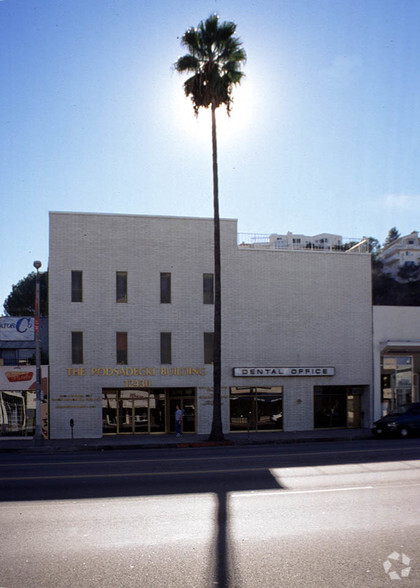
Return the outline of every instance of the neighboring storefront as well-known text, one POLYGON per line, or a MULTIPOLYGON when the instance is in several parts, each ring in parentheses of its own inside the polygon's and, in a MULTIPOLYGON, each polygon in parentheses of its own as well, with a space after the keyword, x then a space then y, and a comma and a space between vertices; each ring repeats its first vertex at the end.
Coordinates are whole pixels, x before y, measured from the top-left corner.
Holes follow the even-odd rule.
MULTIPOLYGON (((19 365, 35 364, 35 337, 34 318, 26 316, 24 317, 16 317, 2 316, 0 319, 0 365, 10 366, 19 365)), ((48 317, 40 317, 40 343, 42 363, 48 364, 48 317)))
MULTIPOLYGON (((36 376, 35 357, 35 327, 34 318, 26 316, 16 317, 2 316, 0 320, 0 437, 25 437, 34 435, 36 419, 36 376)), ((47 401, 48 387, 48 365, 42 365, 41 369, 43 402, 41 408, 42 429, 44 437, 48 437, 48 405, 47 401)), ((40 337, 41 361, 48 362, 48 319, 43 317, 40 321, 40 337)))
POLYGON ((374 362, 374 419, 379 418, 393 409, 407 403, 419 401, 420 353, 420 307, 375 306, 373 310, 374 324, 373 356, 374 362))
MULTIPOLYGON (((24 437, 34 435, 36 420, 36 366, 0 366, 0 436, 5 437, 15 436, 24 437)), ((42 429, 44 437, 48 437, 48 366, 41 366, 41 386, 43 397, 41 412, 42 429)))
MULTIPOLYGON (((173 432, 176 405, 183 411, 184 432, 209 433, 213 411, 212 371, 213 291, 213 219, 69 213, 50 213, 49 303, 50 371, 50 432, 52 438, 81 437, 97 438, 106 435, 159 434, 173 432)), ((237 246, 237 221, 221 220, 222 274, 222 416, 224 432, 309 430, 316 428, 370 426, 372 364, 371 357, 372 334, 370 254, 304 250, 298 251, 257 249, 237 246)))

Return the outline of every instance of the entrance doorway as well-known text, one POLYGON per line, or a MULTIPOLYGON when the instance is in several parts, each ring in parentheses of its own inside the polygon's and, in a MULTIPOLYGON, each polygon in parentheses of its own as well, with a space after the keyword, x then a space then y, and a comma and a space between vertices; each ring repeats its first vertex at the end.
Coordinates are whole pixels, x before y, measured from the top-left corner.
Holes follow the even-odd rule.
POLYGON ((314 428, 358 428, 361 426, 362 414, 362 387, 332 386, 314 386, 314 428))
POLYGON ((230 431, 239 431, 283 430, 283 387, 278 386, 276 387, 232 387, 230 390, 230 431))
POLYGON ((182 423, 182 433, 192 433, 196 431, 195 420, 195 395, 193 396, 170 396, 169 401, 169 418, 170 424, 169 429, 171 433, 175 433, 175 416, 176 406, 179 406, 183 414, 182 423))
POLYGON ((102 389, 102 407, 103 435, 116 434, 138 434, 167 433, 174 432, 175 425, 174 421, 175 407, 178 403, 183 411, 183 431, 188 432, 195 432, 195 388, 177 388, 173 389, 102 389))
POLYGON ((400 355, 396 356, 383 356, 381 362, 381 397, 383 414, 386 414, 392 410, 408 403, 416 401, 414 370, 414 360, 413 356, 400 355))

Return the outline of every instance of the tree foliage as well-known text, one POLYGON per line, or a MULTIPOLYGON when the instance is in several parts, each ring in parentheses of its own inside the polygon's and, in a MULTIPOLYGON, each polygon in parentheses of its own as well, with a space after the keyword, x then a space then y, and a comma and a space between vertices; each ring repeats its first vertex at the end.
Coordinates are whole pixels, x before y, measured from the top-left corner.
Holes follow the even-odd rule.
POLYGON ((393 227, 389 230, 388 235, 384 244, 384 247, 386 247, 396 240, 401 236, 399 232, 396 227, 393 227))
POLYGON ((240 82, 244 74, 241 70, 243 64, 246 60, 246 54, 239 39, 234 36, 236 31, 236 24, 232 22, 226 22, 220 23, 218 15, 212 15, 205 21, 201 21, 196 29, 191 27, 182 36, 181 43, 189 52, 185 55, 179 58, 175 64, 175 69, 182 73, 193 73, 184 83, 184 89, 186 96, 191 98, 196 116, 200 107, 207 108, 212 105, 213 109, 225 104, 228 114, 231 109, 233 87, 240 82))
MULTIPOLYGON (((12 286, 12 291, 6 299, 4 303, 4 310, 7 316, 34 316, 35 312, 36 272, 32 272, 22 279, 16 284, 12 286)), ((39 273, 40 277, 40 316, 48 316, 48 271, 39 273)))
POLYGON ((381 261, 372 257, 372 296, 374 305, 403 306, 420 306, 420 279, 414 280, 403 283, 396 280, 390 275, 383 272, 383 265, 381 261))
POLYGON ((379 240, 373 237, 367 237, 368 251, 373 254, 377 254, 381 249, 381 246, 379 240))
POLYGON ((398 277, 405 282, 415 282, 420 280, 420 265, 415 263, 407 262, 399 268, 398 273, 398 277))

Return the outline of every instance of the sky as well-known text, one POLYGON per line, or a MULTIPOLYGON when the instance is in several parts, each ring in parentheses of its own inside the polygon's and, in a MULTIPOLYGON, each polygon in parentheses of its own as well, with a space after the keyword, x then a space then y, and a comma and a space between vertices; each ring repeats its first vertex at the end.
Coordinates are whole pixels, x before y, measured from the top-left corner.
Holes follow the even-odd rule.
POLYGON ((210 118, 206 110, 195 119, 190 100, 183 93, 184 78, 172 66, 185 51, 179 41, 185 30, 216 12, 222 21, 234 21, 247 56, 244 80, 236 91, 230 119, 220 108, 217 115, 221 217, 237 219, 240 234, 302 233, 310 236, 324 231, 355 239, 370 235, 383 243, 393 225, 404 235, 420 228, 420 0, 0 0, 0 163, 1 257, 0 310, 13 285, 33 270, 33 260, 42 260, 42 270, 48 269, 48 211, 68 211, 209 217, 213 215, 210 118))

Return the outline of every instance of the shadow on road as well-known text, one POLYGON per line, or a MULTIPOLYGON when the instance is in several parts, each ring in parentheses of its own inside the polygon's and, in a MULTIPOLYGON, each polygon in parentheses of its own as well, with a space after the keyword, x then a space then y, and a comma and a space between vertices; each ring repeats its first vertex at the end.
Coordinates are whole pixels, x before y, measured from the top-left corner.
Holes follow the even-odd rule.
MULTIPOLYGON (((23 476, 19 479, 11 480, 13 487, 8 498, 4 493, 6 483, 0 480, 0 499, 4 501, 72 500, 157 496, 166 496, 207 493, 216 495, 217 505, 214 519, 213 540, 213 551, 211 560, 211 567, 208 571, 208 584, 223 588, 233 587, 233 552, 229 539, 229 526, 228 497, 231 492, 251 491, 275 489, 281 489, 279 483, 271 474, 269 470, 264 468, 256 471, 254 475, 248 470, 244 471, 210 470, 203 473, 199 470, 195 472, 175 471, 168 473, 155 472, 148 475, 142 475, 137 472, 114 474, 110 471, 95 475, 91 468, 91 478, 88 473, 59 474, 55 476, 51 471, 48 479, 34 476, 32 480, 23 476)), ((87 462, 82 468, 91 467, 87 462)))
POLYGON ((407 442, 377 443, 356 442, 293 447, 285 445, 267 448, 260 447, 212 449, 202 450, 198 453, 190 449, 98 453, 45 456, 32 456, 21 460, 16 456, 8 465, 0 458, 0 501, 72 500, 179 495, 214 494, 217 498, 217 510, 214 521, 214 533, 212 565, 213 569, 209 571, 209 584, 223 588, 233 585, 234 554, 229 539, 229 494, 233 492, 250 492, 264 490, 281 490, 282 486, 269 470, 276 468, 354 464, 366 462, 386 462, 417 458, 419 443, 414 441, 407 442))

